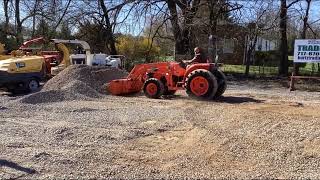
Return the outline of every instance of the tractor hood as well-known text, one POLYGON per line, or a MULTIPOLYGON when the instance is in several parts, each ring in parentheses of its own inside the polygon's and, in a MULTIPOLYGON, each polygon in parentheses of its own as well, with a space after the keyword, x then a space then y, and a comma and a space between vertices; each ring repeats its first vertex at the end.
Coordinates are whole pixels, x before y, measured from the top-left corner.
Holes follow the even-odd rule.
POLYGON ((20 57, 14 57, 0 61, 0 71, 5 71, 9 73, 22 73, 37 72, 41 71, 44 63, 44 58, 41 56, 24 56, 20 57))

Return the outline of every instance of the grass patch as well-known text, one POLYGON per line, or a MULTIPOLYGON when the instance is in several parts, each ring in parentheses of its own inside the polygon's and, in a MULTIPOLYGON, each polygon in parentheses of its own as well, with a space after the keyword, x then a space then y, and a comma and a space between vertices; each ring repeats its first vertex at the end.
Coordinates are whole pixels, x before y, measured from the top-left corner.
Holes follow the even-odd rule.
MULTIPOLYGON (((266 66, 265 67, 261 66, 250 66, 250 69, 249 74, 252 75, 258 75, 273 76, 278 74, 278 67, 274 67, 266 66)), ((305 67, 300 67, 300 74, 303 75, 320 75, 319 68, 318 70, 318 66, 315 62, 313 66, 312 63, 307 63, 305 67)), ((223 70, 225 73, 232 74, 244 74, 245 72, 245 65, 234 65, 224 64, 223 66, 223 70)), ((289 73, 291 74, 292 70, 293 72, 293 67, 289 67, 289 73)))

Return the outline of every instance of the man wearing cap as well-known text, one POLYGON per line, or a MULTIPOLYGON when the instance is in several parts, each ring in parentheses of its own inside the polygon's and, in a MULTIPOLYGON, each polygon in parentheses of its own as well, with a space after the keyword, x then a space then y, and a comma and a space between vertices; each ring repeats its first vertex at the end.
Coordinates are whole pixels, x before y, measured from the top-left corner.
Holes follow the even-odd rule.
POLYGON ((194 50, 195 55, 193 59, 189 60, 184 60, 183 62, 187 64, 200 63, 208 63, 208 62, 207 58, 205 58, 202 52, 201 48, 197 47, 194 50))

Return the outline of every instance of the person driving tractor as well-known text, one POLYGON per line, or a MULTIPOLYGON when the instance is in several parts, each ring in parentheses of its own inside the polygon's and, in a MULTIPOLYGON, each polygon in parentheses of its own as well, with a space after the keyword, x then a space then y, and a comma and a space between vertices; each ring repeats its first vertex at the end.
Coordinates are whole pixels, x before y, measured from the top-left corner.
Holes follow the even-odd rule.
POLYGON ((201 48, 197 47, 194 50, 195 55, 193 59, 189 60, 184 60, 182 61, 186 64, 201 63, 208 63, 208 61, 206 57, 204 55, 201 48))

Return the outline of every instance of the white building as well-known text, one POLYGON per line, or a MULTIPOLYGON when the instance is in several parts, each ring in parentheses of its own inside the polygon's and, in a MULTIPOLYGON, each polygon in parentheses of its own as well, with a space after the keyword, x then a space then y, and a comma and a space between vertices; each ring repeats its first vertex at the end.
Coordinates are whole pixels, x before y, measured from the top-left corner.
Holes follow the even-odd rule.
POLYGON ((264 51, 264 52, 276 50, 277 46, 276 41, 272 41, 265 39, 261 37, 257 37, 256 48, 255 46, 255 51, 264 51))

